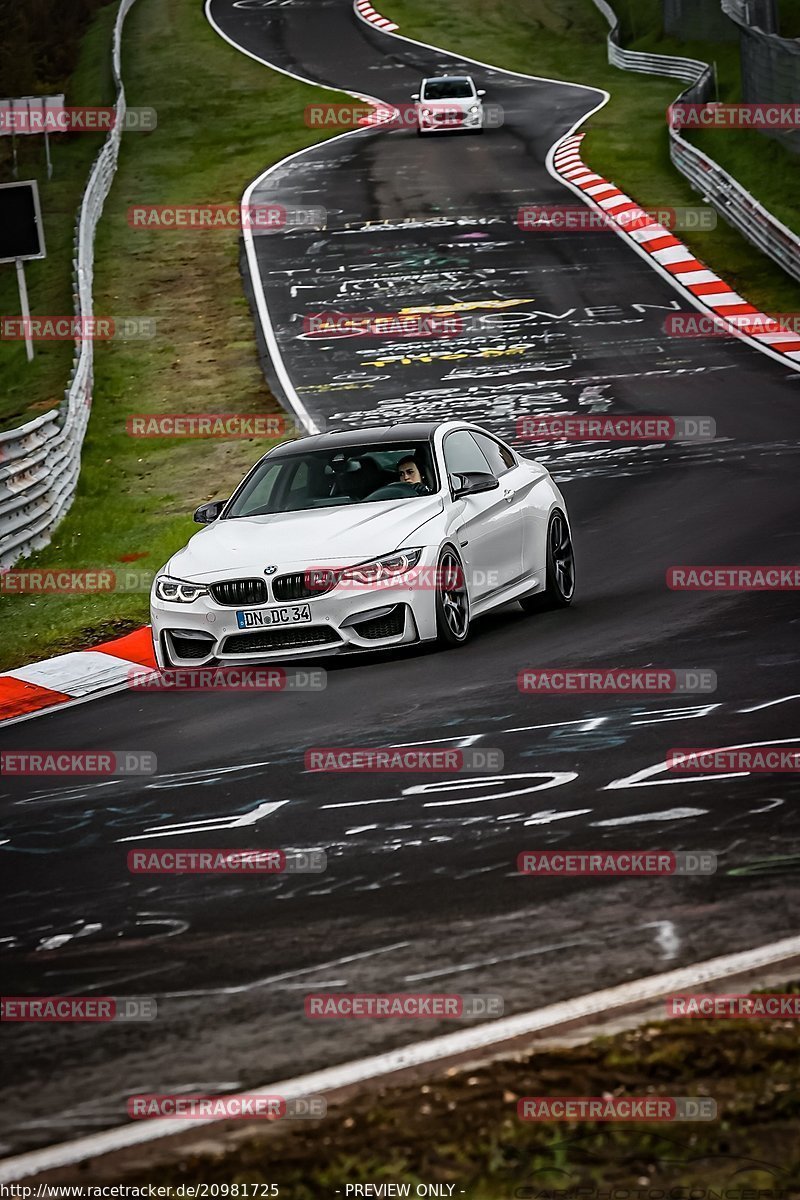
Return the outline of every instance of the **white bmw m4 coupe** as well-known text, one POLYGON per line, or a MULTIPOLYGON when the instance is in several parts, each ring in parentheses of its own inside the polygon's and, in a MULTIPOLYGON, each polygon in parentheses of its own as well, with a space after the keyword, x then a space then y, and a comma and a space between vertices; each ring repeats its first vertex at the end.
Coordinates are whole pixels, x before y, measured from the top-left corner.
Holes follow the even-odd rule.
POLYGON ((361 652, 436 640, 449 647, 466 642, 473 618, 514 600, 527 612, 570 604, 575 588, 575 566, 569 519, 563 497, 544 466, 522 457, 492 434, 468 422, 409 423, 311 436, 276 446, 260 459, 228 499, 202 504, 194 519, 205 526, 157 574, 151 594, 151 617, 156 658, 161 669, 264 662, 325 654, 361 652))

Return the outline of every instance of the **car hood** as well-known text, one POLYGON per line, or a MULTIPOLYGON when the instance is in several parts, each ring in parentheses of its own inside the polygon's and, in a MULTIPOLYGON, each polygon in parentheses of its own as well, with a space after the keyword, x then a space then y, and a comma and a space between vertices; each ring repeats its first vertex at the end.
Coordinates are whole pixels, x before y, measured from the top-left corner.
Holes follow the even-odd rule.
POLYGON ((442 498, 432 496, 276 514, 217 521, 199 532, 166 564, 164 571, 177 577, 196 582, 209 582, 253 574, 261 576, 268 565, 274 565, 280 570, 327 564, 348 565, 390 553, 408 542, 413 533, 444 510, 442 498))

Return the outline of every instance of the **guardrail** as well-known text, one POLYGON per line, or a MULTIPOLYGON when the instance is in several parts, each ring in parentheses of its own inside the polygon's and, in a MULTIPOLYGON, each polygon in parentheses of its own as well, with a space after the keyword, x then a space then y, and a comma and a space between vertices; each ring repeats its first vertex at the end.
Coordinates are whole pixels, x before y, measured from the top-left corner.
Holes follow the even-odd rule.
POLYGON ((749 24, 749 12, 747 0, 721 0, 721 6, 723 11, 732 19, 745 24, 749 24))
POLYGON ((611 5, 605 0, 594 0, 595 5, 607 21, 611 28, 607 38, 608 60, 610 64, 625 70, 669 76, 691 83, 695 82, 702 73, 709 68, 707 64, 698 60, 673 56, 646 54, 642 52, 625 50, 620 44, 620 22, 611 5))
MULTIPOLYGON (((769 106, 775 104, 794 108, 800 92, 800 38, 782 37, 779 33, 779 16, 776 0, 722 0, 721 11, 727 20, 727 25, 738 34, 742 97, 748 101, 769 106)), ((762 135, 776 139, 789 152, 800 157, 800 129, 762 129, 762 135)))
POLYGON ((773 34, 777 32, 778 16, 776 5, 773 0, 721 0, 722 11, 736 23, 744 27, 759 26, 764 33, 773 34))
MULTIPOLYGON (((765 208, 733 177, 716 162, 684 138, 676 128, 669 126, 670 154, 673 164, 730 225, 734 227, 757 248, 772 258, 788 274, 800 282, 800 238, 765 208)), ((676 99, 676 103, 708 103, 716 93, 716 75, 713 67, 698 60, 624 50, 619 44, 619 20, 607 0, 594 0, 595 5, 611 26, 607 41, 609 63, 622 69, 677 78, 689 84, 676 99)))
POLYGON ((800 238, 766 209, 744 188, 712 159, 673 132, 671 148, 672 161, 697 191, 701 192, 727 222, 739 230, 750 242, 780 265, 787 274, 800 282, 800 238))
MULTIPOLYGON (((54 529, 72 504, 79 476, 82 446, 91 407, 93 387, 93 340, 77 339, 70 378, 60 409, 54 409, 16 429, 0 435, 0 567, 9 567, 19 558, 49 543, 54 529)), ((73 267, 74 312, 78 319, 93 316, 92 287, 96 228, 115 173, 126 109, 125 93, 121 77, 121 39, 123 23, 135 0, 121 0, 114 27, 112 61, 116 95, 116 117, 113 127, 94 161, 76 220, 73 267)))

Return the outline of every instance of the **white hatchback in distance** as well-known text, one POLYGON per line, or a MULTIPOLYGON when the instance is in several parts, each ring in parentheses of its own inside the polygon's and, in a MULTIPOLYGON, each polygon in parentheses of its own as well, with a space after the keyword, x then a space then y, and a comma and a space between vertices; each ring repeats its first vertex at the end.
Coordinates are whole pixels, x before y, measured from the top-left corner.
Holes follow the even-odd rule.
POLYGON ((477 89, 471 76, 443 76, 424 79, 419 93, 415 93, 412 97, 417 103, 417 135, 437 132, 470 131, 482 133, 484 128, 484 115, 482 97, 486 94, 484 89, 477 89))

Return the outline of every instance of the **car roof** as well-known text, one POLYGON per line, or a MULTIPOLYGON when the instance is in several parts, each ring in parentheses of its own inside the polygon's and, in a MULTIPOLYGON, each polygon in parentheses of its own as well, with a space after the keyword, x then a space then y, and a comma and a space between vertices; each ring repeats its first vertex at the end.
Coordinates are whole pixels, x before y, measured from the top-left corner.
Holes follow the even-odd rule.
POLYGON ((472 81, 472 77, 468 75, 443 75, 441 76, 426 77, 423 81, 423 83, 434 82, 451 82, 472 81))
POLYGON ((422 421, 418 422, 404 422, 391 425, 369 427, 362 429, 347 429, 315 435, 311 435, 292 441, 282 443, 269 452, 270 457, 288 455, 302 451, 335 449, 352 444, 361 446, 374 445, 379 448, 382 443, 406 443, 411 441, 432 440, 436 430, 447 422, 439 421, 422 421))

